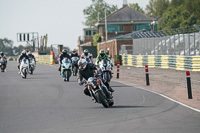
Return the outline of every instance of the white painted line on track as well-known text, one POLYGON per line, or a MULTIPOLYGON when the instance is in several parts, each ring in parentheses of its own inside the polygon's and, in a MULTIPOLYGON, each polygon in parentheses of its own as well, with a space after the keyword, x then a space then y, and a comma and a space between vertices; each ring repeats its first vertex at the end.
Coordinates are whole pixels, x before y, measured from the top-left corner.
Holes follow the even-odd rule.
MULTIPOLYGON (((154 91, 139 87, 134 86, 132 87, 135 87, 139 89, 140 89, 153 93, 161 96, 172 101, 181 105, 195 111, 200 112, 200 110, 197 109, 185 104, 175 100, 171 98, 169 98, 169 97, 154 91)), ((118 82, 129 86, 133 86, 131 85, 127 83, 125 83, 118 81, 114 81, 117 82, 118 82)))

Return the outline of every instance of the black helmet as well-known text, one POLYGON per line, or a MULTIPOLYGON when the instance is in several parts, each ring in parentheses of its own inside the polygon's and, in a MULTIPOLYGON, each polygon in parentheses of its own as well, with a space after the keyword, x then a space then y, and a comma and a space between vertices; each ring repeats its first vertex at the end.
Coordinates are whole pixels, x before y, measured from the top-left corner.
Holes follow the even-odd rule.
POLYGON ((67 54, 67 50, 65 49, 63 49, 62 52, 63 54, 67 54))
POLYGON ((4 53, 2 52, 0 52, 0 55, 3 56, 4 56, 4 53))
POLYGON ((87 56, 88 56, 88 52, 89 52, 86 48, 84 51, 84 55, 87 56))

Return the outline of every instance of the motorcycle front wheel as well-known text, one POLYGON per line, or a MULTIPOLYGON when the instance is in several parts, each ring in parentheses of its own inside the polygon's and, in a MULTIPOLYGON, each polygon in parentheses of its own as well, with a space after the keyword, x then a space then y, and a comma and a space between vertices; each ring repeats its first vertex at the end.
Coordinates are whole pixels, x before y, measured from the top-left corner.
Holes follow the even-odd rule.
POLYGON ((110 107, 109 106, 109 103, 108 102, 104 96, 102 91, 100 90, 96 92, 96 94, 98 98, 100 103, 106 108, 110 107))

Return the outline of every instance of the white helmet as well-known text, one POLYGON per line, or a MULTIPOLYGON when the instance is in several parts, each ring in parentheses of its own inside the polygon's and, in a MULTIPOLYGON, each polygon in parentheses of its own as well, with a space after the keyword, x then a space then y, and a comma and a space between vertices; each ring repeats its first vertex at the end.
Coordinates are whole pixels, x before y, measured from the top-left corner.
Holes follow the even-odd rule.
POLYGON ((84 70, 86 67, 87 63, 85 59, 81 59, 78 61, 78 65, 80 70, 84 70))
POLYGON ((21 53, 22 55, 26 55, 26 51, 24 49, 21 53))
POLYGON ((32 55, 32 52, 30 51, 29 50, 28 55, 32 55))

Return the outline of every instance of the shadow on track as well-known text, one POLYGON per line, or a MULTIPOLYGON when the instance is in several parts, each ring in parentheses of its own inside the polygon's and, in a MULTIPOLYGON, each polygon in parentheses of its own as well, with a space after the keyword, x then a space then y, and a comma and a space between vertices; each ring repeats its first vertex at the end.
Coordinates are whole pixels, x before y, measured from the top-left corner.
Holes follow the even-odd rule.
POLYGON ((137 106, 123 105, 116 105, 118 106, 113 106, 108 108, 151 108, 156 106, 137 106))

